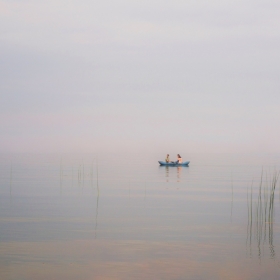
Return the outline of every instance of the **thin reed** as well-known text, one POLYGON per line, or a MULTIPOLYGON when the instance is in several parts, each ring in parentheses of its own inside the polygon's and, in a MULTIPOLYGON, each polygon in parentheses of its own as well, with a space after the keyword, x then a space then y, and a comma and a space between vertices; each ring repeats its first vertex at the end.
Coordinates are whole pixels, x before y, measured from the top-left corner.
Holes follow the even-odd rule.
POLYGON ((252 182, 250 190, 247 188, 247 210, 248 214, 247 233, 247 243, 249 239, 250 247, 252 243, 252 237, 254 237, 257 243, 259 257, 261 257, 262 252, 261 249, 261 245, 267 241, 267 234, 269 245, 271 258, 274 258, 275 254, 273 242, 273 234, 274 212, 275 191, 276 189, 280 173, 280 171, 274 171, 272 175, 268 176, 268 174, 264 177, 264 173, 262 169, 262 171, 259 186, 258 185, 257 197, 255 198, 253 186, 253 180, 252 182))

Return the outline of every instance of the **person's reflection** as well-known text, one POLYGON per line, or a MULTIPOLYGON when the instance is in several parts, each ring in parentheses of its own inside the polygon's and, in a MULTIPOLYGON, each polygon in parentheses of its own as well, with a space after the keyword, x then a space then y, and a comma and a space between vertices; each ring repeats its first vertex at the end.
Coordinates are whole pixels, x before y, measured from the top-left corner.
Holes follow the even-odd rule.
POLYGON ((169 182, 169 166, 164 167, 166 168, 166 182, 169 182))
POLYGON ((180 174, 181 175, 182 166, 178 166, 177 169, 177 182, 180 182, 180 176, 181 178, 180 174))

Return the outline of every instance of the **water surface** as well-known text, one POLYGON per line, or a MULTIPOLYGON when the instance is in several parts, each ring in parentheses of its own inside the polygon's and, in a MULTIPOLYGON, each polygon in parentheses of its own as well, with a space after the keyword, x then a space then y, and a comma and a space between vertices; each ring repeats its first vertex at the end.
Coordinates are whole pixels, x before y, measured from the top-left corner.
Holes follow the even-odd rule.
POLYGON ((94 154, 82 155, 54 155, 2 154, 0 162, 0 279, 203 279, 280 279, 280 266, 279 257, 280 251, 279 205, 280 201, 279 184, 276 180, 275 191, 271 189, 276 175, 280 168, 280 155, 234 155, 230 154, 210 155, 191 154, 184 156, 184 160, 191 160, 190 167, 160 167, 156 161, 163 159, 165 155, 125 155, 112 155, 102 156, 94 154))

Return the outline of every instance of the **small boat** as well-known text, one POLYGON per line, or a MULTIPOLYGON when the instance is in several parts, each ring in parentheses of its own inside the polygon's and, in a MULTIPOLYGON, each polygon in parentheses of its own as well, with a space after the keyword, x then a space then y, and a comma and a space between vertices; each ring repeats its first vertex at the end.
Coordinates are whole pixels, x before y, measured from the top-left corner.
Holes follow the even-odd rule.
POLYGON ((188 166, 190 162, 191 161, 188 161, 180 163, 172 162, 158 161, 161 166, 188 166))

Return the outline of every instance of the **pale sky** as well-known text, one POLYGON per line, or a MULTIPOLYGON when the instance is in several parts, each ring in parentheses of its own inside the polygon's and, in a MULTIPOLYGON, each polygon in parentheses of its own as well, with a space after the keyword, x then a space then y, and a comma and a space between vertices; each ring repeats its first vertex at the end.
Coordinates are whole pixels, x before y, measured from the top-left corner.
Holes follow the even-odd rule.
POLYGON ((179 153, 202 152, 280 152, 280 2, 275 0, 209 1, 196 0, 188 1, 144 0, 140 1, 116 0, 95 1, 59 0, 40 1, 36 0, 0 0, 0 152, 145 152, 179 153))

